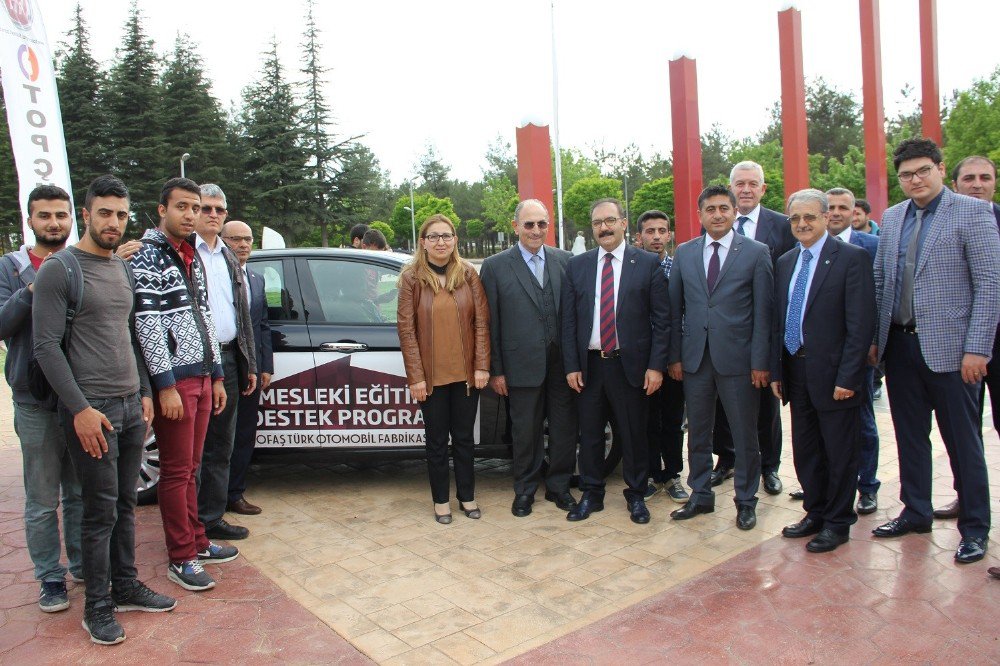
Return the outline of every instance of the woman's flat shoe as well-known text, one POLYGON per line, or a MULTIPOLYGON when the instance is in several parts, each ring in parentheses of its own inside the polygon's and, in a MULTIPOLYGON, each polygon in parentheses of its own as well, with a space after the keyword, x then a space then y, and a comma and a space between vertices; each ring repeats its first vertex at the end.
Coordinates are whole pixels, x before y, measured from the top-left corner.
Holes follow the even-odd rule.
POLYGON ((452 514, 450 513, 442 515, 435 513, 435 519, 438 523, 443 524, 450 524, 452 521, 452 514))
POLYGON ((463 512, 468 518, 473 519, 480 519, 482 514, 480 509, 478 507, 473 509, 465 509, 464 503, 460 503, 460 507, 463 512))

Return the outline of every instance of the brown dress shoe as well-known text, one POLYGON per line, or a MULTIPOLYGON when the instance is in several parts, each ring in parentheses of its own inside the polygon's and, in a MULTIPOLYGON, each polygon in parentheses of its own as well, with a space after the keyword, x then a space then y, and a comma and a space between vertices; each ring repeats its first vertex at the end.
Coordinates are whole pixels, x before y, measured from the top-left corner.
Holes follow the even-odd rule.
POLYGON ((957 498, 954 501, 940 508, 933 511, 933 517, 939 519, 952 519, 958 517, 959 509, 959 502, 957 498))
POLYGON ((996 579, 1000 579, 1000 567, 991 567, 987 570, 989 575, 996 579))
POLYGON ((240 499, 234 502, 229 502, 227 506, 227 511, 238 514, 245 515, 257 515, 261 513, 262 509, 255 505, 251 504, 241 497, 240 499))

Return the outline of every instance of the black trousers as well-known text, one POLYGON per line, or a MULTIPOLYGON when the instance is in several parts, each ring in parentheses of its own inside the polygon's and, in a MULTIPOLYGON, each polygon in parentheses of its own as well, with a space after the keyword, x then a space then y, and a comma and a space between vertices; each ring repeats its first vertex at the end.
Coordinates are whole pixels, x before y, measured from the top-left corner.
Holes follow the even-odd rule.
POLYGON ((1000 431, 1000 331, 994 341, 992 357, 987 366, 987 376, 982 383, 979 398, 979 431, 982 438, 983 422, 983 416, 986 392, 988 386, 990 396, 993 424, 994 428, 1000 431))
POLYGON ((198 490, 198 516, 206 529, 210 529, 218 524, 225 514, 228 498, 230 462, 235 440, 236 418, 240 394, 238 387, 239 366, 236 357, 237 351, 231 348, 222 352, 223 367, 227 400, 225 408, 219 414, 210 416, 200 467, 196 475, 198 490))
MULTIPOLYGON (((760 399, 757 425, 759 446, 761 455, 761 474, 775 472, 779 469, 782 446, 782 431, 779 402, 769 387, 758 389, 760 399)), ((720 400, 716 407, 716 417, 713 441, 713 453, 718 456, 718 465, 733 468, 735 463, 735 449, 730 427, 720 400)))
POLYGON ((989 484, 983 441, 979 436, 977 411, 980 384, 965 384, 959 371, 943 373, 932 372, 924 360, 917 335, 891 329, 885 351, 886 378, 890 407, 898 449, 901 489, 900 497, 905 507, 900 516, 920 525, 930 525, 932 521, 932 461, 930 436, 932 410, 935 415, 949 458, 959 502, 958 530, 963 537, 987 537, 991 521, 989 484))
POLYGON ((59 411, 71 459, 81 486, 83 509, 81 532, 82 566, 86 587, 85 598, 88 605, 109 598, 109 585, 117 585, 138 578, 135 563, 135 528, 134 513, 137 497, 137 485, 146 429, 140 397, 137 393, 130 396, 90 400, 90 405, 105 415, 115 429, 103 432, 109 448, 100 458, 94 458, 84 450, 76 434, 72 414, 60 404, 59 411))
POLYGON ((259 383, 257 389, 249 396, 239 395, 238 402, 236 420, 234 445, 230 460, 228 488, 228 503, 236 502, 242 498, 246 490, 246 477, 254 450, 257 428, 257 423, 260 394, 259 383))
POLYGON ((821 522, 823 527, 845 536, 858 518, 852 503, 856 493, 861 444, 860 440, 861 406, 832 410, 819 410, 814 406, 807 389, 808 378, 805 358, 786 356, 786 375, 783 387, 791 408, 792 445, 794 465, 798 479, 805 494, 803 505, 808 517, 821 522))
POLYGON ((580 432, 579 466, 580 472, 580 489, 594 497, 603 498, 605 491, 605 482, 603 474, 605 455, 605 426, 610 416, 614 417, 618 435, 622 438, 621 446, 623 457, 622 467, 626 488, 623 493, 628 500, 643 499, 648 483, 648 452, 647 435, 648 403, 643 389, 634 387, 628 382, 620 358, 602 359, 599 351, 588 353, 588 369, 583 390, 577 397, 580 432))
POLYGON ((538 387, 508 387, 508 401, 513 450, 513 487, 516 495, 534 495, 541 481, 541 471, 545 458, 544 435, 544 420, 548 419, 548 448, 549 462, 544 484, 548 491, 557 493, 568 491, 572 474, 575 466, 578 428, 574 391, 568 387, 560 350, 556 345, 550 345, 547 350, 545 381, 538 387))
POLYGON ((663 483, 679 475, 683 470, 683 425, 685 404, 683 382, 674 380, 665 374, 662 387, 649 398, 648 442, 650 478, 657 483, 663 483))
POLYGON ((449 436, 451 441, 456 487, 456 497, 461 503, 474 501, 474 450, 475 446, 474 429, 479 400, 479 390, 467 387, 466 382, 456 382, 447 385, 435 386, 421 406, 425 427, 425 444, 428 470, 432 494, 434 503, 443 504, 449 502, 449 436))

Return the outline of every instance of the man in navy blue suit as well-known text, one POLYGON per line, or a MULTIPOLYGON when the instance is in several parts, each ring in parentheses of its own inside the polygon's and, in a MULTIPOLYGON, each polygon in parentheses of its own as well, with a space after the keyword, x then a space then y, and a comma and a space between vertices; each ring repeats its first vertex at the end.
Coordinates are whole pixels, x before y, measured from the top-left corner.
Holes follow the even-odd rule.
POLYGON ((237 412, 236 434, 233 452, 231 456, 227 510, 241 515, 255 515, 261 513, 261 508, 248 502, 244 497, 247 473, 255 444, 260 391, 269 386, 274 370, 270 327, 268 319, 263 276, 249 269, 246 265, 250 255, 253 242, 252 228, 238 220, 225 223, 221 236, 238 259, 241 267, 247 275, 249 306, 254 336, 254 347, 260 380, 254 393, 240 396, 237 412))
POLYGON ((648 444, 647 439, 648 397, 660 389, 667 363, 670 311, 666 281, 657 256, 626 244, 624 238, 628 222, 617 199, 600 199, 591 206, 591 224, 598 247, 569 260, 561 290, 562 314, 562 349, 568 385, 576 392, 580 433, 579 465, 582 499, 566 518, 578 522, 603 509, 605 486, 603 471, 605 442, 603 429, 612 415, 622 440, 624 493, 632 522, 648 523, 650 516, 644 500, 648 477, 648 444))
MULTIPOLYGON (((877 510, 877 493, 881 483, 876 477, 879 454, 879 436, 875 420, 873 404, 875 367, 866 365, 864 381, 860 397, 861 403, 861 422, 860 433, 861 441, 857 488, 859 496, 855 510, 860 514, 871 514, 877 510)), ((829 206, 828 232, 830 236, 867 250, 873 265, 878 247, 878 237, 855 230, 852 225, 856 201, 853 192, 844 188, 832 188, 826 192, 829 206)), ((859 300, 868 296, 859 294, 854 296, 859 300)))

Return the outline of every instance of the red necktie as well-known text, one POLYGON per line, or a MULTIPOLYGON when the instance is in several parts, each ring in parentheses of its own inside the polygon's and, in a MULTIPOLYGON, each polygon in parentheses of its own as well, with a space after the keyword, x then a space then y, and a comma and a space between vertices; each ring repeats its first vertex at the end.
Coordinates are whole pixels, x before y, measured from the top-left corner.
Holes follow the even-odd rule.
POLYGON ((614 274, 612 262, 613 255, 606 253, 601 279, 600 318, 600 339, 602 351, 609 353, 613 352, 617 345, 615 314, 614 274))

